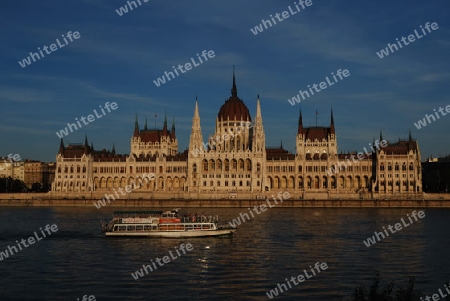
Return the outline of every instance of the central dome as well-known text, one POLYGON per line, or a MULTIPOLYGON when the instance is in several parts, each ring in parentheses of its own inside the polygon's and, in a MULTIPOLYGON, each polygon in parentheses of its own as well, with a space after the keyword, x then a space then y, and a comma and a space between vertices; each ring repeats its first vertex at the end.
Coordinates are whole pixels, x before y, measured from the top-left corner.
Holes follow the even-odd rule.
POLYGON ((247 107, 244 103, 237 95, 237 90, 235 80, 235 76, 233 72, 233 85, 231 90, 232 96, 227 100, 225 102, 220 109, 218 115, 219 120, 224 120, 247 121, 251 121, 251 117, 249 111, 247 107))

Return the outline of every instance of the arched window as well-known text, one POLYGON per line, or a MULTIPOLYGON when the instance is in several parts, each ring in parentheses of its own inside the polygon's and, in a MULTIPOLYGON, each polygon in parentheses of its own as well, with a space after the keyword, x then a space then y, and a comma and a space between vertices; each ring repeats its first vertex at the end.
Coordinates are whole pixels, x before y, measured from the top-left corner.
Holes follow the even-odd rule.
POLYGON ((250 159, 246 159, 245 161, 246 171, 250 172, 251 170, 252 172, 252 164, 250 159))

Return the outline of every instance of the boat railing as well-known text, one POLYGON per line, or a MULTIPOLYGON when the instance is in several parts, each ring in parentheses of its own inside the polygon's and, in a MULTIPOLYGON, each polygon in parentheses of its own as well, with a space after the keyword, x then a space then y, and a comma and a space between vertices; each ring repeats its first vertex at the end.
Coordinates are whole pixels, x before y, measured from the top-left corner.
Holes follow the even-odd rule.
POLYGON ((183 216, 178 217, 180 218, 181 222, 186 223, 218 223, 219 220, 218 215, 194 215, 186 214, 183 216))

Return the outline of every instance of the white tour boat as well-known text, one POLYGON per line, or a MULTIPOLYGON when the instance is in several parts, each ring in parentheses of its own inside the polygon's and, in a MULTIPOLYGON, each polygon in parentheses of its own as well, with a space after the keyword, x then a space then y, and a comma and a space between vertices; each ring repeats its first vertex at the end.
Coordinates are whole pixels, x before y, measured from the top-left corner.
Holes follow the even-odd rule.
POLYGON ((189 214, 179 215, 177 210, 169 211, 122 211, 114 212, 112 220, 106 221, 102 221, 102 231, 108 236, 141 236, 167 238, 198 237, 232 235, 235 230, 227 226, 218 226, 218 215, 207 215, 189 214))

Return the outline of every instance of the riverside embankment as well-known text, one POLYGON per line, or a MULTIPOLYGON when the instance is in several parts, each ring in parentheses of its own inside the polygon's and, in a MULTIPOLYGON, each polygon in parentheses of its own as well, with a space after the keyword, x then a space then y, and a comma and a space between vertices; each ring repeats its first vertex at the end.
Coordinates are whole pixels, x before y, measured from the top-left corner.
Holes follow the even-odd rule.
MULTIPOLYGON (((422 208, 450 208, 450 194, 424 194, 419 198, 417 195, 413 200, 411 197, 397 198, 392 195, 384 195, 377 198, 357 198, 352 195, 343 195, 340 199, 335 197, 330 199, 322 198, 312 198, 315 194, 309 194, 307 198, 300 199, 304 196, 298 196, 294 195, 279 205, 279 207, 332 207, 355 208, 365 207, 369 208, 376 207, 383 207, 394 208, 399 207, 422 208)), ((260 197, 251 199, 229 198, 216 198, 212 199, 198 198, 184 198, 176 197, 168 199, 158 195, 157 196, 148 194, 142 195, 138 194, 132 195, 128 198, 124 199, 117 199, 106 206, 119 207, 159 207, 181 207, 185 208, 192 207, 241 207, 246 208, 260 205, 264 202, 265 198, 260 197)), ((20 193, 16 194, 0 194, 0 207, 22 207, 26 206, 35 207, 90 207, 95 208, 94 203, 101 199, 101 196, 76 196, 72 197, 57 195, 53 195, 49 193, 20 193)), ((264 196, 270 199, 273 193, 269 193, 264 196)))

